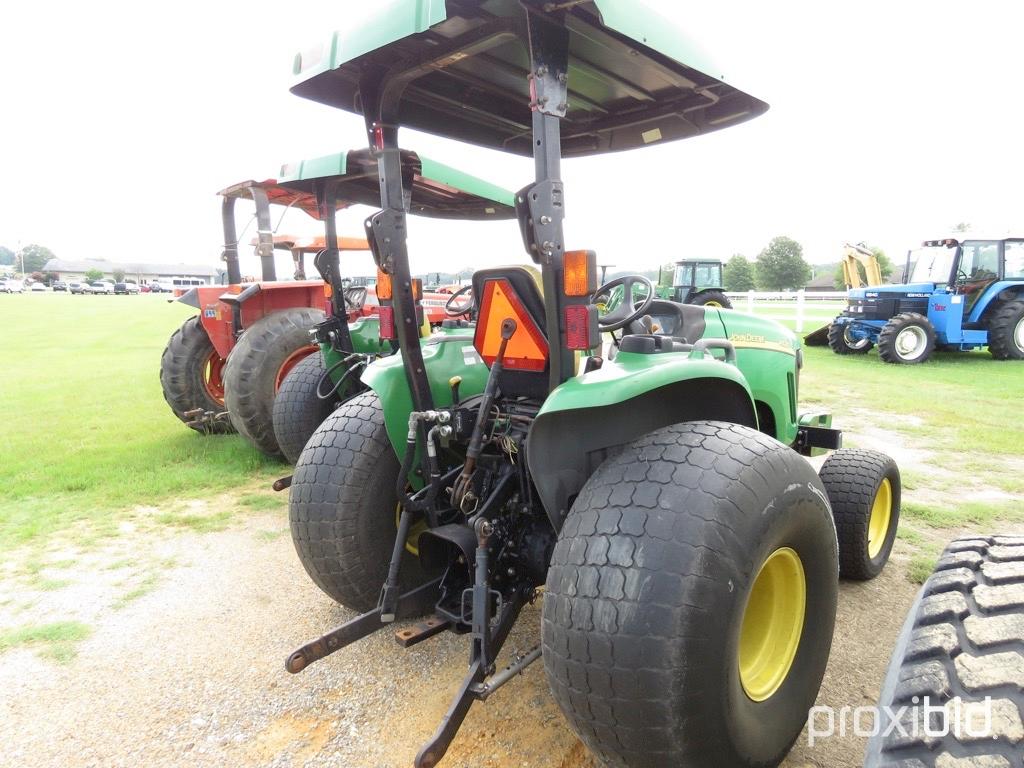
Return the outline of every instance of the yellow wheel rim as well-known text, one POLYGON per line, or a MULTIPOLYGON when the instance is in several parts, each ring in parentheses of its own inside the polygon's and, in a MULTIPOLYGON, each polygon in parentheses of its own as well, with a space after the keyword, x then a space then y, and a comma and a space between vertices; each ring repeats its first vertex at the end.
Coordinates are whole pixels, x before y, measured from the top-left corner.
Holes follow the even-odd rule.
POLYGON ((876 557, 882 549, 886 539, 890 525, 892 513, 892 490, 889 478, 884 478, 877 492, 872 505, 868 528, 868 556, 872 559, 876 557))
POLYGON ((721 308, 724 306, 720 303, 712 300, 713 301, 709 301, 705 302, 704 306, 721 308))
MULTIPOLYGON (((425 520, 420 520, 412 525, 408 536, 406 540, 406 550, 413 555, 418 557, 419 553, 418 548, 418 540, 421 534, 429 528, 425 520)), ((401 503, 396 504, 395 515, 396 531, 398 526, 401 515, 401 503)))
POLYGON ((764 701, 776 692, 787 677, 798 649, 803 627, 806 607, 806 583, 804 571, 799 555, 791 548, 783 547, 773 552, 763 564, 754 582, 744 611, 739 644, 739 668, 741 684, 748 697, 756 702, 764 701))

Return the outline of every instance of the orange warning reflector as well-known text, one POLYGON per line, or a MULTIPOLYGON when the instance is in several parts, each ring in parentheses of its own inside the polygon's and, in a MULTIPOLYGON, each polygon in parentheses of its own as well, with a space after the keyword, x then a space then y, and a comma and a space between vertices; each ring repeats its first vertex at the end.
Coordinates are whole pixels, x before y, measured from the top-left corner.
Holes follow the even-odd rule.
POLYGON ((415 301, 421 301, 423 294, 423 286, 422 279, 417 278, 412 280, 413 297, 415 301))
POLYGON ((509 281, 505 279, 486 280, 474 337, 474 346, 488 366, 493 365, 501 343, 501 325, 506 318, 513 318, 518 327, 508 342, 502 366, 511 370, 544 371, 548 356, 548 344, 542 332, 524 306, 509 281))
POLYGON ((592 286, 590 281, 591 275, 594 271, 591 267, 591 262, 597 262, 593 251, 580 250, 564 252, 564 292, 566 296, 575 297, 581 297, 588 296, 597 286, 592 286))
POLYGON ((377 277, 376 292, 378 300, 384 301, 388 301, 392 299, 392 287, 391 276, 378 268, 377 273, 377 277))
POLYGON ((324 294, 325 298, 330 299, 333 295, 333 288, 331 284, 325 282, 323 289, 324 294))

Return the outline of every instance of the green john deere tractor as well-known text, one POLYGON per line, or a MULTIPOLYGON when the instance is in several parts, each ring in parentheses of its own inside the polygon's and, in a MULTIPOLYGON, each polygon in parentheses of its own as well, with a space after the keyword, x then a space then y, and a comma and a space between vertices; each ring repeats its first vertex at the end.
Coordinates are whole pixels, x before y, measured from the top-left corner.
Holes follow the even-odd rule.
POLYGON ((725 293, 723 277, 723 266, 719 260, 684 259, 675 263, 671 288, 661 298, 670 298, 676 302, 732 309, 731 302, 725 293))
MULTIPOLYGON (((342 278, 338 249, 318 253, 314 261, 331 295, 344 297, 344 302, 332 303, 330 315, 309 332, 322 353, 306 356, 294 366, 280 384, 273 402, 273 430, 279 448, 289 463, 295 463, 312 432, 342 402, 365 389, 358 377, 367 363, 396 350, 398 345, 381 337, 380 324, 394 324, 393 309, 378 302, 381 285, 356 285, 342 278)), ((409 212, 423 217, 480 221, 512 219, 515 215, 513 192, 408 150, 401 152, 401 165, 409 212)), ((328 244, 336 230, 335 209, 356 203, 377 205, 380 198, 377 160, 364 148, 283 165, 276 184, 294 194, 315 196, 328 244)), ((447 316, 457 328, 462 298, 438 293, 425 300, 442 306, 417 309, 417 325, 423 336, 429 335, 434 321, 447 316)))
POLYGON ((421 768, 440 762, 474 701, 486 699, 541 657, 551 689, 570 725, 602 762, 619 766, 767 766, 779 764, 801 731, 822 679, 831 645, 840 575, 863 580, 879 574, 893 545, 900 507, 900 477, 892 458, 870 451, 836 451, 817 474, 803 456, 841 445, 828 414, 799 414, 797 404, 802 353, 795 335, 774 322, 719 308, 659 300, 646 277, 627 275, 598 287, 595 252, 565 248, 560 160, 665 143, 736 125, 764 112, 768 105, 730 85, 674 27, 636 1, 402 0, 295 61, 295 94, 363 115, 379 171, 381 209, 366 221, 367 238, 392 295, 380 301, 394 316, 380 331, 401 353, 369 363, 361 377, 368 390, 340 405, 311 436, 291 477, 290 518, 294 544, 309 575, 326 594, 361 614, 292 652, 285 665, 293 673, 403 618, 424 617, 398 626, 395 639, 407 647, 445 631, 468 635, 470 665, 447 714, 414 761, 421 768), (534 158, 535 177, 514 199, 529 264, 479 269, 473 276, 471 322, 449 334, 421 339, 406 237, 408 208, 398 140, 399 125, 534 158), (522 609, 543 597, 539 644, 498 670, 498 655, 522 609), (646 297, 600 313, 593 299, 619 289, 630 298, 638 284, 646 297), (614 334, 615 358, 598 356, 602 331, 614 334))

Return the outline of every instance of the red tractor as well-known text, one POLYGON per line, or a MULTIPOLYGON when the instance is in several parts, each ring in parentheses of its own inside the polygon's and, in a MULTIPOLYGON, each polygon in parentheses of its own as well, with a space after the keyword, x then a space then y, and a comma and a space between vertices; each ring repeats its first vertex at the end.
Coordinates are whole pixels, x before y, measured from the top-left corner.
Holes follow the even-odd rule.
MULTIPOLYGON (((227 268, 229 285, 195 287, 176 299, 199 310, 199 314, 188 319, 171 337, 162 357, 160 377, 165 398, 178 418, 201 433, 239 431, 263 452, 273 456, 279 453, 272 427, 273 395, 288 372, 300 359, 319 349, 310 343, 308 329, 325 318, 329 303, 323 280, 305 280, 304 255, 325 250, 325 237, 301 237, 272 234, 270 204, 299 208, 314 218, 320 219, 316 198, 310 193, 284 188, 272 180, 262 182, 246 181, 221 191, 225 245, 223 255, 227 268), (262 264, 262 281, 247 280, 241 275, 235 221, 235 202, 241 197, 255 201, 258 237, 253 241, 262 264), (277 281, 274 250, 290 250, 296 265, 295 281, 277 281)), ((337 248, 341 251, 367 251, 366 239, 338 237, 337 248)), ((353 317, 365 313, 362 305, 349 307, 353 317)))
MULTIPOLYGON (((262 452, 273 457, 283 455, 273 425, 273 402, 287 374, 304 358, 317 351, 310 333, 333 312, 332 295, 343 294, 348 323, 379 311, 373 279, 348 282, 340 278, 338 252, 369 250, 366 239, 335 236, 334 211, 356 204, 379 204, 378 161, 366 150, 353 150, 283 166, 279 181, 245 181, 221 191, 224 250, 229 285, 196 287, 176 299, 200 310, 173 334, 161 358, 161 381, 165 398, 181 421, 201 433, 238 431, 262 452), (262 264, 262 282, 243 278, 240 269, 234 207, 239 197, 255 202, 258 237, 252 241, 262 264), (273 234, 270 205, 298 208, 325 224, 325 235, 316 238, 273 234), (277 281, 274 259, 274 249, 291 251, 295 265, 294 281, 277 281), (312 252, 319 279, 305 280, 304 256, 312 252), (336 239, 336 249, 326 247, 336 239)), ((480 220, 512 218, 512 193, 411 151, 403 151, 401 161, 410 186, 409 213, 435 218, 480 220)), ((445 306, 454 297, 449 293, 425 292, 422 297, 423 314, 430 326, 439 326, 446 317, 445 306)))

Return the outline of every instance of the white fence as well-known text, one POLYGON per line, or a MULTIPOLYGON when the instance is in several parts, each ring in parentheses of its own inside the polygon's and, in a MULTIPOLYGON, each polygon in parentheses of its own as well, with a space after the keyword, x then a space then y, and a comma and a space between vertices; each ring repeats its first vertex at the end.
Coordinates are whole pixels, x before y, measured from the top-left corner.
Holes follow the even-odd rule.
POLYGON ((843 291, 810 292, 800 291, 780 292, 750 291, 746 292, 726 292, 735 309, 758 315, 766 316, 778 321, 793 323, 797 332, 802 332, 807 324, 813 327, 825 324, 841 312, 846 306, 847 293, 843 291))

